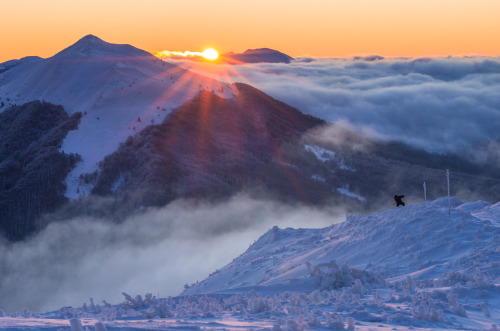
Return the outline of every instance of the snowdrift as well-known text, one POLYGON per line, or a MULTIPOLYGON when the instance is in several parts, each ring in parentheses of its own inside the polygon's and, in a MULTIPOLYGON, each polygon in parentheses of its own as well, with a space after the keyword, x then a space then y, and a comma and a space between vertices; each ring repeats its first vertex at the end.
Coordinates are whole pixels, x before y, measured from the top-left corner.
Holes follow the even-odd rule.
POLYGON ((492 205, 486 202, 479 202, 468 204, 455 198, 451 199, 452 212, 448 215, 448 200, 444 198, 429 202, 391 209, 381 213, 368 216, 348 215, 345 222, 323 229, 271 229, 257 241, 242 255, 210 277, 187 290, 186 294, 214 292, 248 286, 284 285, 309 279, 310 273, 306 264, 317 265, 335 263, 339 265, 346 264, 361 270, 371 270, 392 281, 404 279, 409 276, 415 279, 433 279, 460 272, 468 279, 477 271, 486 272, 493 278, 500 277, 500 265, 494 261, 500 261, 500 229, 498 228, 500 204, 492 205))
POLYGON ((86 326, 122 328, 161 329, 201 328, 222 329, 273 329, 278 330, 333 329, 379 330, 388 329, 473 329, 496 330, 500 319, 500 239, 499 217, 500 203, 493 204, 481 201, 467 204, 453 197, 449 214, 447 198, 393 209, 369 216, 348 215, 346 221, 321 229, 286 229, 272 228, 230 264, 216 271, 204 280, 186 287, 183 295, 173 298, 157 298, 151 294, 133 296, 123 293, 125 301, 118 305, 96 305, 93 301, 78 308, 66 307, 54 312, 35 315, 27 311, 0 318, 0 327, 24 327, 37 324, 56 329, 65 325, 74 330, 86 326))

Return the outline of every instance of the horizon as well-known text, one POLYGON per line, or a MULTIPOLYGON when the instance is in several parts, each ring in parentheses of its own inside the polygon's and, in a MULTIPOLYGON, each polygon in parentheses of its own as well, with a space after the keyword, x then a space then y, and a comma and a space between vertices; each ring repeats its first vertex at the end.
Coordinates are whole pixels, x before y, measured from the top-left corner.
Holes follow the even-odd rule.
POLYGON ((297 2, 287 2, 280 0, 268 4, 261 1, 236 6, 227 0, 217 0, 207 4, 199 0, 185 4, 153 0, 138 4, 133 1, 110 0, 103 5, 94 0, 68 4, 61 0, 52 0, 30 3, 29 7, 16 1, 7 0, 2 2, 3 12, 10 13, 0 21, 1 30, 15 32, 0 36, 0 42, 3 46, 0 62, 31 56, 50 57, 88 34, 93 34, 106 41, 119 44, 129 44, 152 53, 163 50, 200 52, 209 47, 217 49, 221 53, 266 47, 278 50, 293 57, 349 58, 355 56, 377 55, 391 57, 500 56, 500 45, 494 41, 495 34, 491 31, 500 31, 500 23, 496 18, 496 13, 500 12, 500 2, 481 0, 473 4, 465 1, 442 1, 437 4, 431 1, 407 1, 403 3, 391 0, 374 3, 366 0, 358 0, 345 3, 315 0, 306 7, 297 2))

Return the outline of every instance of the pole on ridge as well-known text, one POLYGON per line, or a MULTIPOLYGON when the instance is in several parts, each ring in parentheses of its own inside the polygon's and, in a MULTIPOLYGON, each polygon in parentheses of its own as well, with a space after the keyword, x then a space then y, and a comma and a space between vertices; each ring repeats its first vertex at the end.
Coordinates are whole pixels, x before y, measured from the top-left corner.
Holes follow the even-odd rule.
POLYGON ((448 199, 449 215, 451 214, 451 210, 450 195, 450 191, 449 174, 449 169, 447 169, 446 175, 447 179, 447 183, 448 199))
POLYGON ((424 201, 426 201, 426 184, 425 180, 423 184, 424 194, 424 201))

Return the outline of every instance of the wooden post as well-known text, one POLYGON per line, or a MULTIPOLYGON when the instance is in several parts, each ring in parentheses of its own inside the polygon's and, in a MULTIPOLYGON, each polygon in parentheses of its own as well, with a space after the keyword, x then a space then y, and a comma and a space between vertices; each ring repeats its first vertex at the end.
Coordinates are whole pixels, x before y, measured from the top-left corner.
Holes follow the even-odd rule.
POLYGON ((448 199, 449 215, 451 214, 451 210, 450 195, 450 191, 449 174, 449 169, 447 169, 446 175, 447 179, 447 183, 448 199))

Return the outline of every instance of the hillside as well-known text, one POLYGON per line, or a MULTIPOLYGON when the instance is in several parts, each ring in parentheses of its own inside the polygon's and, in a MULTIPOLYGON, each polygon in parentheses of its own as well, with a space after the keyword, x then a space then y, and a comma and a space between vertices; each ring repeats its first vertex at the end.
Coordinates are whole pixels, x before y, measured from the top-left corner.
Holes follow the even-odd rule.
POLYGON ((62 142, 70 130, 76 130, 82 113, 75 113, 70 117, 62 107, 35 101, 23 105, 11 107, 0 114, 0 234, 12 240, 22 239, 36 230, 35 219, 44 213, 53 211, 67 201, 64 194, 66 188, 64 182, 67 175, 75 166, 80 159, 78 155, 65 153, 59 151, 62 142))
POLYGON ((283 229, 273 228, 253 244, 246 252, 212 276, 188 289, 185 294, 205 293, 251 286, 268 286, 283 285, 310 280, 310 272, 307 266, 308 261, 312 266, 331 263, 334 259, 339 266, 347 262, 350 267, 377 272, 388 280, 404 280, 408 276, 412 276, 415 280, 436 279, 444 279, 447 274, 462 273, 466 279, 473 277, 476 270, 487 273, 492 280, 500 278, 500 265, 490 264, 500 258, 498 239, 500 235, 499 204, 492 205, 485 202, 479 202, 468 204, 453 197, 451 202, 452 206, 451 215, 448 215, 448 200, 445 198, 388 210, 377 214, 367 216, 349 215, 345 222, 322 229, 283 229))
POLYGON ((213 91, 224 97, 231 96, 231 91, 227 87, 225 93, 218 93, 225 84, 193 73, 174 65, 160 61, 151 54, 132 46, 108 43, 92 35, 88 35, 48 59, 24 60, 7 65, 10 69, 0 73, 0 104, 6 104, 0 111, 11 105, 18 105, 35 100, 42 100, 63 106, 70 115, 76 112, 83 114, 78 130, 72 131, 63 142, 61 149, 67 153, 76 153, 82 156, 82 160, 66 179, 67 187, 66 196, 73 199, 89 193, 92 188, 84 185, 79 178, 81 174, 94 171, 105 156, 115 151, 120 142, 154 122, 160 122, 174 108, 179 106, 196 95, 201 90, 213 91))
POLYGON ((231 263, 213 272, 207 279, 185 287, 184 293, 178 297, 159 298, 150 293, 143 296, 123 293, 124 301, 120 304, 112 305, 105 301, 101 306, 92 300, 80 307, 65 307, 52 312, 34 314, 26 310, 0 318, 0 328, 30 328, 43 327, 49 330, 71 325, 72 330, 78 330, 81 324, 101 330, 105 327, 115 329, 193 329, 208 328, 216 330, 256 329, 293 330, 410 330, 452 329, 457 330, 495 330, 500 321, 500 243, 500 203, 492 204, 482 201, 466 203, 455 198, 451 198, 451 213, 448 215, 448 198, 393 209, 367 216, 351 215, 344 222, 320 229, 286 229, 272 228, 231 263))

